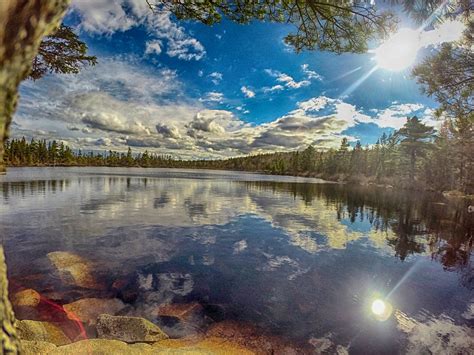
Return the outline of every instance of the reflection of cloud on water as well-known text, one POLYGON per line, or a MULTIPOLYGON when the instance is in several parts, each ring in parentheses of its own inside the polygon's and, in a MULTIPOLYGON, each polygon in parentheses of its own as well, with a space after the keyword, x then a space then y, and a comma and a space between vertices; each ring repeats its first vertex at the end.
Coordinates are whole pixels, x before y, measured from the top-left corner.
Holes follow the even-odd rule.
POLYGON ((474 298, 471 302, 471 304, 469 304, 465 312, 461 315, 464 319, 469 320, 474 320, 474 298))
POLYGON ((248 246, 246 240, 242 240, 235 243, 234 244, 233 249, 233 253, 236 254, 240 253, 245 250, 248 246))
MULTIPOLYGON (((327 249, 344 249, 348 243, 366 236, 378 247, 385 246, 383 233, 372 232, 366 233, 355 230, 338 220, 334 206, 328 204, 324 199, 316 198, 309 204, 302 199, 287 192, 261 189, 240 183, 223 180, 153 179, 114 177, 101 177, 73 179, 68 182, 67 187, 59 194, 47 190, 45 194, 28 194, 22 199, 9 199, 10 208, 2 208, 5 216, 17 215, 19 211, 51 211, 45 219, 45 213, 31 213, 31 227, 56 225, 58 219, 68 221, 69 225, 61 231, 61 237, 77 240, 95 235, 103 235, 111 228, 116 229, 122 226, 140 226, 181 227, 223 225, 242 215, 253 214, 268 221, 274 226, 282 229, 289 237, 290 243, 312 253, 327 249), (321 238, 315 238, 316 231, 321 238)), ((137 249, 132 240, 127 244, 126 239, 121 241, 133 249, 137 249)), ((208 240, 211 244, 216 240, 208 240)))
POLYGON ((395 316, 398 323, 398 329, 407 334, 408 345, 406 351, 409 354, 422 354, 426 353, 437 354, 465 354, 467 349, 474 349, 474 330, 466 326, 456 325, 453 319, 443 313, 437 317, 430 314, 426 315, 423 320, 420 321, 408 316, 402 312, 396 311, 395 316))
POLYGON ((261 267, 258 267, 257 270, 262 271, 274 271, 286 265, 290 267, 293 270, 286 279, 290 280, 290 281, 303 274, 304 274, 310 270, 310 268, 302 268, 297 261, 294 260, 287 256, 275 256, 264 252, 263 255, 267 258, 267 262, 261 267))

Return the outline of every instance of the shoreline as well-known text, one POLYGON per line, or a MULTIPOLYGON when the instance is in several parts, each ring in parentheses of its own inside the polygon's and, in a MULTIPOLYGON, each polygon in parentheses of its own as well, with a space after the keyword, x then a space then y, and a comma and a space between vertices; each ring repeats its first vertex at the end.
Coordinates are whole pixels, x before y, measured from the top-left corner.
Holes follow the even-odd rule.
POLYGON ((422 186, 418 183, 408 186, 405 184, 396 184, 395 182, 387 183, 379 183, 374 181, 369 177, 364 176, 352 177, 345 177, 340 174, 338 176, 326 177, 320 174, 305 172, 290 175, 286 174, 277 174, 271 171, 259 170, 249 170, 225 169, 201 167, 152 167, 144 166, 98 165, 20 165, 8 165, 6 171, 0 172, 0 176, 7 175, 9 168, 114 168, 155 169, 187 170, 208 171, 212 171, 235 172, 280 177, 318 179, 322 180, 322 183, 344 185, 353 184, 357 186, 382 188, 386 190, 399 189, 406 191, 410 191, 432 193, 436 193, 448 199, 461 199, 474 200, 474 195, 469 195, 457 190, 438 191, 428 188, 422 186))

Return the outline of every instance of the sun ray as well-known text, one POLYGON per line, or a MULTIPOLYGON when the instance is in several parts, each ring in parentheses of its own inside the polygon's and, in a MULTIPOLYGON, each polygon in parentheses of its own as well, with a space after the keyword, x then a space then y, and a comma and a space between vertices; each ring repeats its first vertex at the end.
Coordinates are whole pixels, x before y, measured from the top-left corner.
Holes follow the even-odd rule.
POLYGON ((359 66, 355 68, 346 72, 335 78, 327 82, 333 82, 339 80, 352 74, 362 69, 362 66, 359 66))
POLYGON ((418 261, 414 263, 392 289, 388 294, 387 293, 386 299, 389 299, 402 284, 412 275, 416 268, 419 263, 419 261, 418 261))
POLYGON ((372 68, 360 78, 348 87, 338 98, 343 99, 350 95, 353 92, 366 80, 378 69, 378 65, 376 65, 372 68))

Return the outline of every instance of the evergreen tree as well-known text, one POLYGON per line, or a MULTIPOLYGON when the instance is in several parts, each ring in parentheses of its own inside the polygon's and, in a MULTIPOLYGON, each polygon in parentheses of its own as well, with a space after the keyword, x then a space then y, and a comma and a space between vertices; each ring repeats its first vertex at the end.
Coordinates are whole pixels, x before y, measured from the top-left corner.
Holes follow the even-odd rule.
POLYGON ((414 182, 416 171, 416 163, 418 158, 424 157, 428 148, 431 147, 431 141, 434 136, 434 129, 424 124, 415 116, 409 119, 408 117, 406 124, 395 134, 400 140, 400 145, 402 150, 408 158, 409 162, 408 173, 410 182, 414 182))

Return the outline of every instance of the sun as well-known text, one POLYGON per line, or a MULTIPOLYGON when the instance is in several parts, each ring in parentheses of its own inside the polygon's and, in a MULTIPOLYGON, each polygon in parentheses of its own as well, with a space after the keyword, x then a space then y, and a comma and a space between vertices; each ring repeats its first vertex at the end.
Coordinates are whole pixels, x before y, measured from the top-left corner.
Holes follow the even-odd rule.
POLYGON ((374 314, 378 316, 383 315, 386 309, 385 301, 378 299, 372 303, 371 309, 374 314))
POLYGON ((400 29, 400 30, 374 50, 376 63, 378 67, 384 69, 392 71, 401 71, 411 66, 415 62, 419 49, 422 47, 420 41, 420 35, 419 31, 407 28, 400 29))

